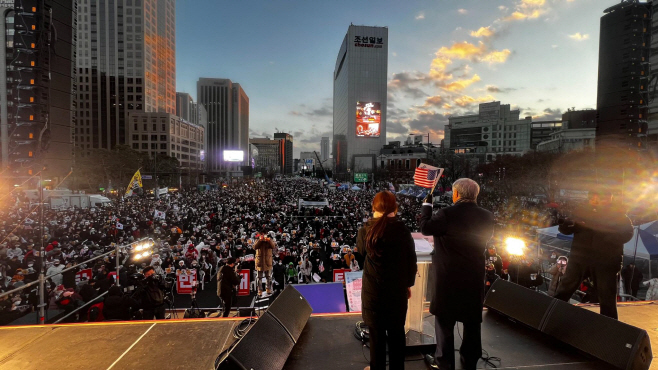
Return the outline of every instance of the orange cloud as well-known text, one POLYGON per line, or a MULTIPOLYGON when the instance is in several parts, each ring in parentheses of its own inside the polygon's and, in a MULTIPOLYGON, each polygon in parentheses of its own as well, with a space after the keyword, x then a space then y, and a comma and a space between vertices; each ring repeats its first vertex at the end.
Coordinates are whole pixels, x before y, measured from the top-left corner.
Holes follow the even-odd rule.
POLYGON ((461 91, 463 90, 472 84, 481 80, 479 76, 476 74, 470 79, 464 79, 455 81, 445 86, 444 89, 452 92, 461 91))
POLYGON ((431 106, 437 106, 441 104, 443 100, 444 99, 440 96, 438 95, 436 96, 432 96, 426 99, 424 106, 426 107, 431 106))
POLYGON ((475 98, 472 97, 467 95, 463 95, 463 96, 455 98, 454 101, 455 104, 461 107, 467 107, 472 105, 481 103, 486 102, 494 101, 495 99, 493 96, 489 95, 484 96, 475 98))
POLYGON ((521 0, 515 5, 514 12, 510 16, 503 18, 503 21, 525 20, 530 19, 534 19, 538 18, 548 10, 546 7, 546 0, 521 0))
POLYGON ((470 34, 473 37, 480 38, 484 37, 484 38, 493 36, 494 32, 489 26, 486 27, 481 27, 476 31, 471 31, 470 34))
POLYGON ((504 63, 512 52, 509 49, 505 49, 501 51, 493 51, 490 53, 481 58, 481 62, 482 61, 492 64, 497 63, 504 63))

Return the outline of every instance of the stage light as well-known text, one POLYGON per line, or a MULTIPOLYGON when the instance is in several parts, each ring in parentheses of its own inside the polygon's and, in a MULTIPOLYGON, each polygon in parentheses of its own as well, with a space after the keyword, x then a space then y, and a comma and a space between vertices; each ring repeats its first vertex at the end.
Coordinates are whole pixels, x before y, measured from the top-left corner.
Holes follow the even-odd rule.
POLYGON ((520 256, 524 255, 524 250, 526 246, 525 242, 521 239, 516 238, 512 237, 509 237, 505 239, 505 241, 506 249, 509 254, 515 256, 520 256))

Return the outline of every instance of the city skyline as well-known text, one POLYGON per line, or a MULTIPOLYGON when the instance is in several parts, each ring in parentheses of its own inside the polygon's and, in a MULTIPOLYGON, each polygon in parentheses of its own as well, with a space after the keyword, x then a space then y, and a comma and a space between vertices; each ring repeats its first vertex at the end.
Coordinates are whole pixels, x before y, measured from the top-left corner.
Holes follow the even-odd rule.
POLYGON ((295 138, 295 152, 318 149, 321 136, 332 136, 332 76, 336 53, 349 23, 389 27, 388 108, 388 140, 403 139, 408 132, 431 133, 431 141, 438 143, 449 115, 459 115, 477 111, 477 103, 498 100, 521 110, 521 115, 541 120, 557 118, 568 108, 596 108, 599 24, 604 9, 618 1, 570 0, 513 0, 482 3, 474 1, 447 1, 431 4, 424 2, 398 4, 391 1, 378 4, 355 3, 350 7, 369 11, 358 13, 334 3, 276 5, 260 3, 247 9, 242 4, 217 4, 207 1, 197 3, 208 11, 190 12, 190 1, 177 1, 177 90, 194 94, 194 82, 201 75, 238 79, 251 94, 251 136, 274 135, 274 128, 291 133, 295 138), (196 36, 206 28, 215 7, 218 12, 238 15, 216 26, 214 34, 200 39, 196 36), (323 14, 321 21, 301 14, 323 14))

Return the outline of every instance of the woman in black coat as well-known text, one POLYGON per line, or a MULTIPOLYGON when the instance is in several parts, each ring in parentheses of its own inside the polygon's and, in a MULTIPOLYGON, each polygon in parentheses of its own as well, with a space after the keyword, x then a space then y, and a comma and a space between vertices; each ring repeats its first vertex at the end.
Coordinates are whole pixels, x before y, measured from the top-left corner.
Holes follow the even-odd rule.
POLYGON ((414 285, 417 269, 414 242, 410 232, 402 221, 397 218, 397 204, 395 196, 387 190, 377 194, 372 203, 373 217, 359 230, 357 238, 357 248, 360 253, 366 256, 363 271, 362 302, 362 316, 370 331, 370 367, 365 368, 373 370, 386 369, 386 346, 388 342, 389 362, 389 369, 404 369, 404 352, 406 344, 404 327, 407 309, 407 301, 411 295, 410 287, 414 285))

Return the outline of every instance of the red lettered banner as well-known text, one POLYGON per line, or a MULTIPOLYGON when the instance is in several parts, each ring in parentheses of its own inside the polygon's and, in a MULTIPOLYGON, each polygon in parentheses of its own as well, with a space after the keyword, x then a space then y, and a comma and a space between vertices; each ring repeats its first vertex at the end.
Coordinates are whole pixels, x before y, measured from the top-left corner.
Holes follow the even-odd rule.
POLYGON ((334 269, 333 272, 333 281, 336 282, 345 282, 345 272, 349 272, 352 270, 348 269, 334 269))
POLYGON ((80 282, 84 278, 88 279, 86 280, 91 280, 93 275, 91 267, 87 269, 84 269, 80 271, 75 274, 75 280, 76 284, 80 282))
POLYGON ((196 285, 196 270, 177 270, 177 294, 192 294, 194 286, 196 285))
POLYGON ((240 274, 242 278, 239 286, 237 295, 240 296, 248 296, 250 293, 250 270, 246 269, 244 269, 239 271, 239 275, 240 274))

